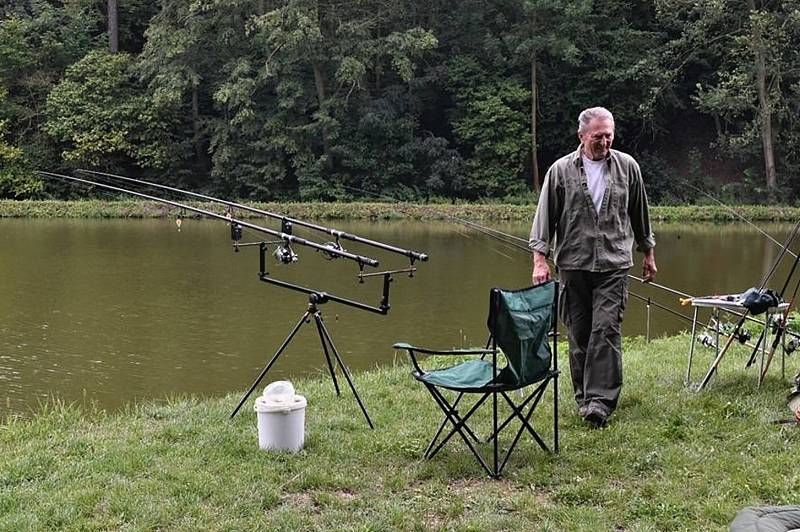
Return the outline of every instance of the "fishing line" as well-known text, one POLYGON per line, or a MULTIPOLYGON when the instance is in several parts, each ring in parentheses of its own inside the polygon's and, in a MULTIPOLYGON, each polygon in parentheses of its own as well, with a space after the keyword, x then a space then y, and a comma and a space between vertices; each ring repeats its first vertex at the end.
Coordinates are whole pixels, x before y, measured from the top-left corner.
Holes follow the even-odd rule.
MULTIPOLYGON (((782 246, 781 243, 765 231, 760 228, 751 221, 723 202, 709 193, 693 185, 684 179, 683 183, 690 188, 703 195, 720 205, 728 212, 732 214, 739 219, 752 227, 765 237, 778 246, 782 246)), ((790 251, 788 252, 795 258, 797 256, 790 251)))
MULTIPOLYGON (((528 240, 509 234, 497 229, 487 227, 480 224, 431 209, 425 209, 429 212, 441 215, 481 233, 489 237, 505 243, 515 249, 530 254, 531 250, 528 246, 528 240)), ((650 298, 638 294, 629 289, 629 294, 633 297, 671 314, 690 323, 694 320, 690 317, 667 307, 650 298)), ((691 295, 651 281, 646 283, 641 278, 629 273, 628 277, 649 286, 683 297, 692 297, 691 295)), ((344 188, 364 193, 387 200, 396 201, 395 199, 385 195, 345 185, 344 188)), ((554 264, 553 259, 547 258, 549 264, 554 264)), ((405 202, 395 203, 401 205, 405 202)))

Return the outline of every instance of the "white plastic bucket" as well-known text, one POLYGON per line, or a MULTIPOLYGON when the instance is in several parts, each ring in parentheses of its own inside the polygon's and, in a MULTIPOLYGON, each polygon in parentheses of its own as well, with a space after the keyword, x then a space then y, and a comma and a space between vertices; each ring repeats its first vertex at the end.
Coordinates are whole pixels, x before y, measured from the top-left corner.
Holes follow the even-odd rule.
POLYGON ((292 384, 287 381, 276 381, 266 387, 262 396, 257 398, 254 405, 254 409, 257 414, 259 448, 266 450, 283 450, 293 452, 299 451, 304 446, 305 418, 305 410, 307 402, 304 396, 296 395, 292 384))

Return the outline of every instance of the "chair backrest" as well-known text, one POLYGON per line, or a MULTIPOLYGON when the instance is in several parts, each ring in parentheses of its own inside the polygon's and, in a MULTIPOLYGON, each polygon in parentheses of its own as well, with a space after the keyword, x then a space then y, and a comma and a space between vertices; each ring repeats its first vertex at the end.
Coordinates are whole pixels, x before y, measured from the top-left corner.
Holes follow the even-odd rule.
POLYGON ((496 382, 512 385, 526 385, 540 380, 549 369, 551 361, 551 349, 547 338, 555 319, 554 310, 557 284, 552 280, 545 283, 519 290, 506 290, 493 288, 490 293, 490 310, 487 324, 497 346, 503 351, 508 363, 496 378, 496 382))

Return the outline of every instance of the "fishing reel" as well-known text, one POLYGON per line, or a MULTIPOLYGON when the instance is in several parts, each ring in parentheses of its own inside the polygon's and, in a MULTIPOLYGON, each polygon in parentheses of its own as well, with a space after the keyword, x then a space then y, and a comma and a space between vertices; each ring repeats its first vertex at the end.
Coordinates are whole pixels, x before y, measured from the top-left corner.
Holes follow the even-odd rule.
POLYGON ((279 262, 283 264, 289 264, 297 262, 299 259, 298 255, 295 253, 289 244, 282 244, 277 247, 273 253, 273 255, 277 260, 279 262))
POLYGON ((337 241, 328 242, 324 244, 326 249, 321 251, 323 256, 327 260, 335 260, 341 258, 341 256, 333 251, 346 251, 341 245, 337 238, 337 241))
POLYGON ((736 340, 742 345, 744 345, 752 339, 752 335, 750 331, 743 327, 740 327, 737 331, 734 324, 727 322, 721 325, 720 330, 723 334, 729 335, 733 335, 736 340))
POLYGON ((790 355, 800 347, 800 340, 794 336, 785 344, 784 349, 785 353, 790 355))
POLYGON ((736 338, 739 343, 743 345, 747 344, 747 342, 751 340, 752 336, 749 330, 744 328, 740 328, 739 332, 736 334, 736 338))
POLYGON ((239 223, 231 222, 230 227, 230 236, 234 243, 234 251, 238 253, 239 251, 239 242, 242 238, 242 227, 239 223))
POLYGON ((776 315, 771 318, 770 322, 771 334, 777 334, 778 330, 785 329, 786 325, 785 321, 782 315, 776 315))
POLYGON ((698 340, 703 346, 712 348, 716 348, 716 342, 714 338, 710 335, 705 333, 698 336, 698 340))

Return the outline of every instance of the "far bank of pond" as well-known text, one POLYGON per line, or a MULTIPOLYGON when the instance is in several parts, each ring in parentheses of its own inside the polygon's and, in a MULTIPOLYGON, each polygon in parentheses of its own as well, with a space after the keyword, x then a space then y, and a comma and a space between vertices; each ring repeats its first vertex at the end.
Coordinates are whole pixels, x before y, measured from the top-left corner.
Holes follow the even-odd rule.
MULTIPOLYGON (((250 202, 245 203, 264 210, 300 219, 339 220, 445 220, 455 218, 490 221, 523 221, 532 219, 536 206, 529 204, 471 203, 467 202, 418 204, 398 202, 303 203, 299 202, 250 202)), ((36 201, 0 200, 0 217, 21 218, 150 218, 173 217, 180 211, 176 208, 155 202, 131 200, 109 201, 93 200, 71 201, 44 200, 36 201)), ((751 221, 793 222, 800 219, 800 207, 755 205, 742 205, 730 207, 715 205, 698 205, 666 206, 652 205, 651 217, 654 221, 671 222, 740 222, 742 217, 751 221)), ((212 203, 185 202, 210 211, 224 213, 224 209, 212 203)), ((186 217, 193 217, 193 213, 186 213, 186 217)))

